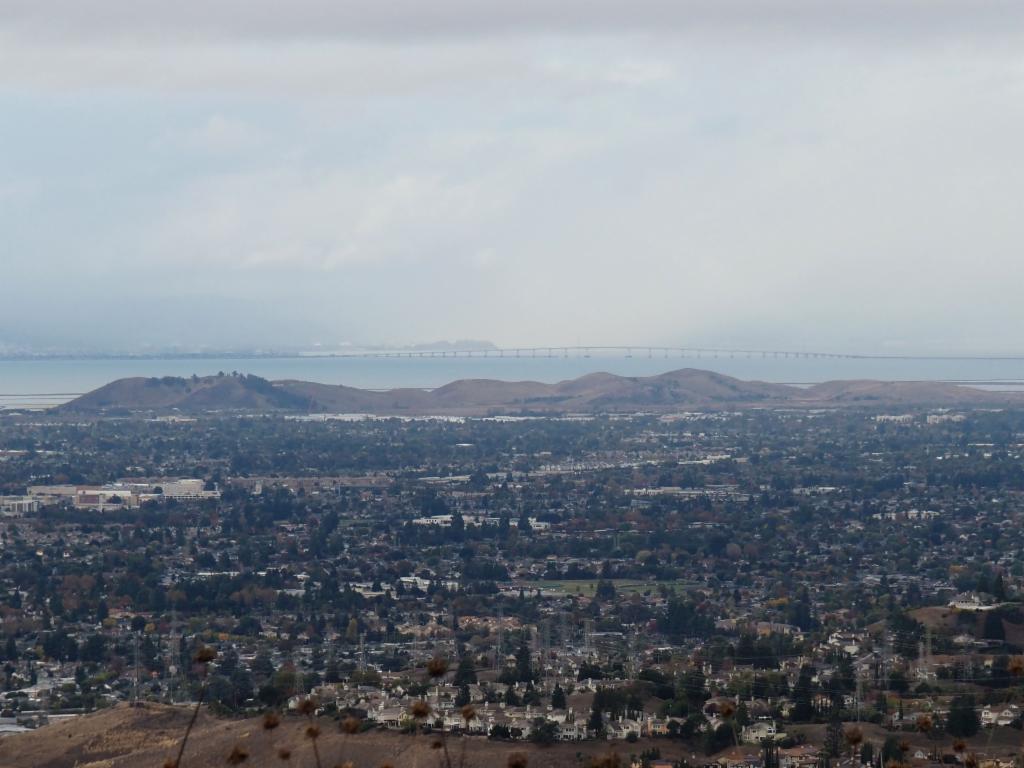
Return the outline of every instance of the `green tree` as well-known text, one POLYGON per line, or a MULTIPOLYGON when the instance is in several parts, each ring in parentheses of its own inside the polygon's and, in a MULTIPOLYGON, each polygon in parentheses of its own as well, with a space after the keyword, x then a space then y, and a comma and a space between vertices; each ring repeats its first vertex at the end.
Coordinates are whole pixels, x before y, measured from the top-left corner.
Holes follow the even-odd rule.
POLYGON ((552 708, 562 710, 566 708, 567 704, 567 698, 564 691, 557 682, 551 697, 551 702, 552 708))
POLYGON ((705 736, 704 743, 704 750, 707 755, 712 755, 734 744, 734 733, 731 726, 726 723, 722 723, 716 729, 708 731, 705 736))
POLYGON ((1001 573, 998 573, 992 583, 992 595, 999 601, 1006 601, 1006 593, 1004 581, 1001 573))
POLYGON ((814 671, 812 667, 805 665, 800 670, 798 679, 793 690, 793 707, 791 711, 791 719, 795 722, 809 722, 814 716, 813 702, 813 686, 812 679, 814 671))
POLYGON ((883 765, 887 765, 893 762, 897 762, 902 763, 903 757, 899 741, 894 735, 888 735, 883 744, 881 752, 881 761, 883 765))
POLYGON ((558 733, 558 728, 557 723, 542 717, 538 717, 533 720, 530 735, 530 741, 537 744, 546 745, 552 744, 556 741, 558 733))
POLYGON ((453 685, 468 685, 477 683, 477 677, 472 657, 468 653, 461 657, 454 676, 453 681, 453 685))
POLYGON ((977 734, 980 729, 980 721, 976 709, 975 699, 973 695, 964 694, 955 696, 951 702, 946 724, 947 731, 953 736, 960 738, 969 738, 977 734))
POLYGON ((529 682, 535 680, 530 651, 524 642, 520 646, 515 655, 515 666, 517 682, 529 682))
POLYGON ((985 612, 982 635, 984 639, 995 640, 1001 641, 1005 640, 1005 631, 1002 619, 997 610, 993 610, 985 612))
POLYGON ((595 593, 595 598, 604 602, 614 600, 616 593, 616 589, 613 582, 607 579, 602 579, 598 581, 595 593))
POLYGON ((603 716, 603 712, 595 699, 587 723, 587 729, 599 737, 603 736, 605 728, 603 716))
POLYGON ((824 749, 826 754, 830 757, 837 758, 841 756, 843 749, 843 730, 842 723, 837 713, 834 713, 827 724, 824 741, 824 749))
POLYGON ((860 751, 860 761, 862 765, 872 765, 874 761, 874 747, 871 742, 865 741, 862 745, 860 751))
POLYGON ((701 670, 695 668, 686 671, 680 681, 677 691, 677 698, 683 698, 689 710, 699 710, 708 696, 706 689, 706 678, 701 670))
POLYGON ((903 671, 895 668, 891 673, 889 677, 889 689, 901 694, 906 693, 909 689, 909 683, 903 671))

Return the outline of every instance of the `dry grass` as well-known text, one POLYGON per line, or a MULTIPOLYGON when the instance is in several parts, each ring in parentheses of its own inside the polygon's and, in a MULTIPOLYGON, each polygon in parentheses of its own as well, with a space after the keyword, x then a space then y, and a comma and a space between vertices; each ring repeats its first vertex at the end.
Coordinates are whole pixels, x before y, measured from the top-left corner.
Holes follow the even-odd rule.
MULTIPOLYGON (((193 711, 189 708, 150 704, 138 709, 122 706, 33 731, 0 738, 0 766, 7 768, 121 768, 160 767, 174 754, 193 711)), ((236 747, 247 754, 242 765, 258 768, 311 768, 316 765, 312 742, 306 735, 307 717, 285 715, 270 735, 264 728, 263 716, 246 719, 220 719, 203 710, 196 721, 181 768, 220 768, 231 764, 229 758, 236 747), (287 762, 277 756, 280 749, 290 753, 287 762)), ((345 733, 332 719, 317 718, 321 733, 316 741, 324 767, 349 762, 356 768, 380 768, 386 764, 398 768, 440 768, 443 751, 431 749, 432 739, 379 731, 354 734, 345 733)), ((527 756, 529 768, 580 767, 577 753, 598 759, 608 754, 608 742, 586 742, 541 748, 527 744, 494 742, 477 737, 450 741, 457 751, 452 760, 460 763, 465 743, 465 768, 494 768, 506 765, 509 756, 519 752, 527 756)), ((630 754, 637 754, 647 746, 657 745, 668 758, 692 754, 681 745, 661 740, 615 746, 625 764, 630 754)))

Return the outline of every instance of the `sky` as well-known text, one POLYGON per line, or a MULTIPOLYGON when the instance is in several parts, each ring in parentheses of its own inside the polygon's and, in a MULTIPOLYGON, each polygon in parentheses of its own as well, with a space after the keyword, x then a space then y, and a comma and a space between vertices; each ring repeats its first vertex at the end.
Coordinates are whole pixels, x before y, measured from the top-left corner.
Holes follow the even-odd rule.
POLYGON ((422 343, 443 339, 488 339, 499 345, 662 344, 843 351, 945 353, 1022 352, 1024 267, 1024 3, 995 0, 515 0, 180 0, 0 0, 0 347, 132 349, 422 343))

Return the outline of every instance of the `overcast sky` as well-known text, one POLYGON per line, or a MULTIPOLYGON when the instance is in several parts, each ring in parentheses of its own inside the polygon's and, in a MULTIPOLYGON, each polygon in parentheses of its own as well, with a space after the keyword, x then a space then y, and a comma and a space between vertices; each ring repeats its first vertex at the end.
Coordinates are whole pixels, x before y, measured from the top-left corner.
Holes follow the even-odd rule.
POLYGON ((499 344, 699 344, 855 351, 1024 351, 1018 332, 1024 320, 1024 2, 921 0, 287 0, 0 0, 0 342, 93 346, 399 343, 462 338, 490 339, 499 344))

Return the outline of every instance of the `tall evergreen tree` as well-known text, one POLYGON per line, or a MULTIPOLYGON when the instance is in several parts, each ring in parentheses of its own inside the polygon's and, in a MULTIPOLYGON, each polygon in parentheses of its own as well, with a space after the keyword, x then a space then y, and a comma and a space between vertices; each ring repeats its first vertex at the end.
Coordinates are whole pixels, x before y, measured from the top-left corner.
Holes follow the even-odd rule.
POLYGON ((564 710, 567 705, 567 698, 564 691, 557 682, 551 697, 551 704, 554 709, 564 710))
POLYGON ((796 722, 806 722, 811 720, 814 714, 812 681, 813 667, 806 665, 801 668, 797 682, 793 690, 793 699, 794 705, 791 712, 791 719, 796 722))
POLYGON ((467 653, 460 658, 452 684, 459 686, 464 685, 468 685, 477 683, 477 677, 472 657, 467 653))

